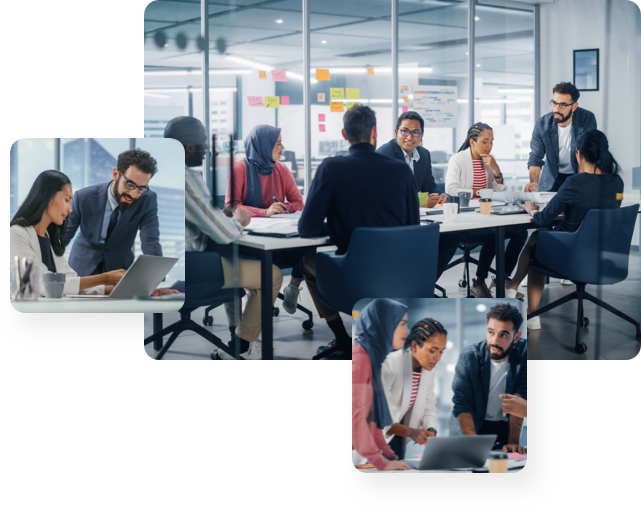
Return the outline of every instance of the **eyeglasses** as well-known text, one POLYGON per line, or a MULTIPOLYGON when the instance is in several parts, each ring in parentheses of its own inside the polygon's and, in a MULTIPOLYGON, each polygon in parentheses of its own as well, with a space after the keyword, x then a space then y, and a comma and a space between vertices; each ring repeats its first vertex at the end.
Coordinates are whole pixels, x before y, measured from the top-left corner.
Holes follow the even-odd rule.
POLYGON ((141 194, 149 190, 149 186, 138 186, 136 183, 131 181, 127 179, 122 171, 123 170, 119 170, 122 175, 122 176, 125 181, 125 186, 130 190, 138 190, 141 194))
POLYGON ((415 138, 419 138, 422 134, 422 132, 420 131, 414 131, 410 132, 410 131, 406 129, 402 129, 399 131, 401 135, 405 137, 409 135, 410 134, 415 138))
POLYGON ((561 109, 566 109, 576 103, 572 103, 569 104, 565 103, 556 103, 553 99, 552 101, 551 99, 550 104, 553 108, 556 106, 557 106, 561 109))

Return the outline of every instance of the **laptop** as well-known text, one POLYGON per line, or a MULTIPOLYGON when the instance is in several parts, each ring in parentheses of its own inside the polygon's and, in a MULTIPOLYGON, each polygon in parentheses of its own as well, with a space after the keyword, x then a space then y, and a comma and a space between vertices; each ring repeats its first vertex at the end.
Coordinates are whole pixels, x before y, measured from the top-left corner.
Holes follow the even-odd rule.
MULTIPOLYGON (((520 205, 505 205, 503 206, 493 206, 490 213, 496 215, 503 215, 520 214, 527 213, 525 209, 520 205)), ((475 210, 480 214, 480 209, 475 210)))
POLYGON ((432 470, 466 468, 483 467, 490 454, 493 446, 497 439, 497 435, 480 435, 472 436, 430 437, 426 443, 418 470, 432 470))
POLYGON ((109 295, 68 295, 69 297, 78 298, 132 298, 136 296, 149 297, 158 285, 166 276, 176 263, 179 258, 145 255, 139 255, 109 295))

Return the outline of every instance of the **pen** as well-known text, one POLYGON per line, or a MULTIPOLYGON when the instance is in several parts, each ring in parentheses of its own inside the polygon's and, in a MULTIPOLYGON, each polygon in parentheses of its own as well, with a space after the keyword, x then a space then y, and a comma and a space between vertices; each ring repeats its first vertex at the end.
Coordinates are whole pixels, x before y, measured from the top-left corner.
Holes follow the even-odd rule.
MULTIPOLYGON (((274 196, 273 197, 274 202, 279 203, 281 202, 274 196)), ((287 209, 285 207, 285 213, 289 213, 287 209)))

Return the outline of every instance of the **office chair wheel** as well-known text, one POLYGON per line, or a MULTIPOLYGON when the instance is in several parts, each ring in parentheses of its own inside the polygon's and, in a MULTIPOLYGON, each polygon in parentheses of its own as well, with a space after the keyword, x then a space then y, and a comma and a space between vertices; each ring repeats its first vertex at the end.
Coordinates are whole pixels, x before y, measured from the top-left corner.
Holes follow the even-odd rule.
POLYGON ((303 330, 311 330, 313 327, 313 321, 309 320, 307 320, 302 323, 303 330))
POLYGON ((587 317, 583 317, 581 323, 580 322, 580 327, 587 327, 589 324, 589 319, 587 317))
POLYGON ((587 347, 584 343, 580 343, 576 345, 574 349, 577 354, 582 354, 586 352, 587 351, 587 347))
POLYGON ((273 315, 274 317, 278 317, 280 312, 280 309, 278 307, 274 307, 273 310, 273 315))
POLYGON ((212 326, 213 324, 213 316, 204 316, 202 320, 204 326, 212 326))
POLYGON ((460 279, 458 283, 459 287, 464 288, 468 287, 467 286, 467 281, 463 279, 460 279))

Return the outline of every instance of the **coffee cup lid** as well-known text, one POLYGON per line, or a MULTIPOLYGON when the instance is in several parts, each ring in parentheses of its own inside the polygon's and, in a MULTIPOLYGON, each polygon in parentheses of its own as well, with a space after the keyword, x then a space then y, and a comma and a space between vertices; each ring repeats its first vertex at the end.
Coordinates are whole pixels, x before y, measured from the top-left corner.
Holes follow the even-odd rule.
POLYGON ((490 198, 482 198, 481 197, 480 202, 490 202, 493 200, 490 198))
POLYGON ((490 455, 490 459, 493 460, 504 460, 509 458, 508 454, 503 452, 492 452, 490 455))

